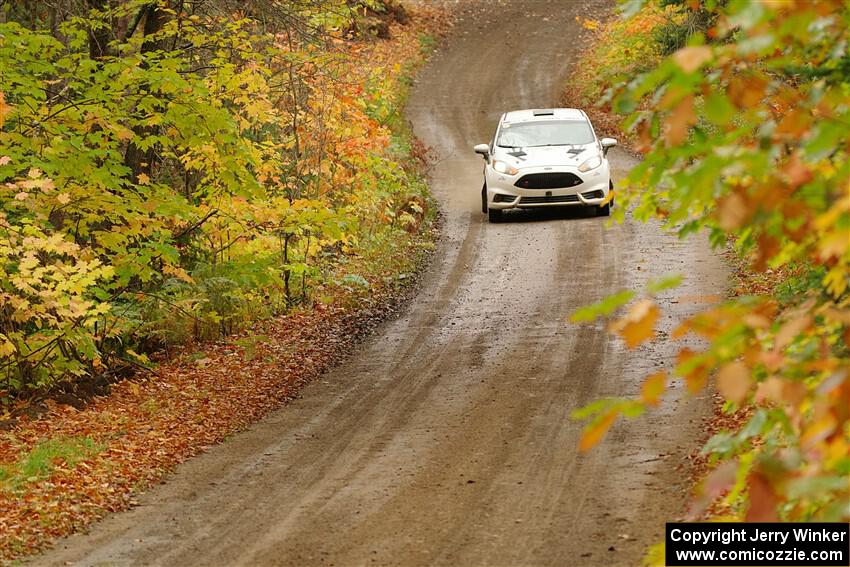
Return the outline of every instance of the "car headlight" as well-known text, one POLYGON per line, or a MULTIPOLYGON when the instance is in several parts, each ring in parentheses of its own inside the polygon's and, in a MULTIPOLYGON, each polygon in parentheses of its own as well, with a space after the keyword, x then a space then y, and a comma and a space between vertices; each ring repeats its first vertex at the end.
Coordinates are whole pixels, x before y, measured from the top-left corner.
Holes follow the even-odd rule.
POLYGON ((509 175, 515 175, 518 173, 518 169, 507 163, 499 160, 493 160, 492 165, 493 169, 497 172, 509 175))
POLYGON ((579 166, 578 170, 582 172, 586 172, 597 168, 602 165, 602 160, 601 156, 597 155, 587 160, 579 166))

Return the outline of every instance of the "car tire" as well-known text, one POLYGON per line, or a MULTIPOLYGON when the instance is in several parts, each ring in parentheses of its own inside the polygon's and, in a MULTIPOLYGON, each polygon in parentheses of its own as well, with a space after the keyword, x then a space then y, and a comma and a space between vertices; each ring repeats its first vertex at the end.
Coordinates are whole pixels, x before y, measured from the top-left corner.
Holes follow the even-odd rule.
POLYGON ((485 183, 482 188, 482 213, 486 214, 488 213, 487 198, 486 187, 486 183, 485 183))
POLYGON ((491 223, 497 223, 502 221, 503 217, 503 211, 500 209, 488 209, 488 221, 491 223))
MULTIPOLYGON (((615 191, 614 190, 613 181, 611 180, 609 180, 609 192, 615 191)), ((615 198, 612 198, 610 202, 610 207, 613 208, 614 206, 615 198)))
POLYGON ((597 207, 595 212, 596 216, 610 216, 610 210, 612 203, 610 202, 602 206, 597 207))

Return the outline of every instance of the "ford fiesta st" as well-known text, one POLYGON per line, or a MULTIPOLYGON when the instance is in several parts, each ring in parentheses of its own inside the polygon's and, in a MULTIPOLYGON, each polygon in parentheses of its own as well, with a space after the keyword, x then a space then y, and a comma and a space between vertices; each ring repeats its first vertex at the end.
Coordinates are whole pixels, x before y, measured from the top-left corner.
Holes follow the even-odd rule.
POLYGON ((516 110, 502 115, 490 144, 476 144, 474 151, 482 155, 486 162, 484 170, 484 185, 482 189, 482 212, 488 214, 490 222, 500 221, 506 209, 575 206, 593 207, 597 215, 609 215, 613 201, 606 199, 612 187, 606 152, 618 142, 611 138, 598 139, 586 114, 578 109, 559 108, 555 109, 516 110))

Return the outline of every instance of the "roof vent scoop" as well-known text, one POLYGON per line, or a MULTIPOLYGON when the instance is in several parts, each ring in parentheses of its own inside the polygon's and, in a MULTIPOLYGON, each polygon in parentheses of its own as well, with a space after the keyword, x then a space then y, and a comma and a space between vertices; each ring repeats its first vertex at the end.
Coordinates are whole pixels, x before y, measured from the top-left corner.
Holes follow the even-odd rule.
POLYGON ((534 110, 533 111, 533 116, 553 116, 554 114, 554 110, 552 109, 536 109, 534 110))

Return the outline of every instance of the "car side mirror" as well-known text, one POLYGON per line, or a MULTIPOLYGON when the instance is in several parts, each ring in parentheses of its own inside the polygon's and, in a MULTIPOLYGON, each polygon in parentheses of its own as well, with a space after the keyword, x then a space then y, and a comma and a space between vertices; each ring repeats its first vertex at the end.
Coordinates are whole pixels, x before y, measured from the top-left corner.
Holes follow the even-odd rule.
POLYGON ((603 154, 606 155, 610 149, 618 144, 617 140, 612 138, 602 138, 600 141, 603 150, 603 154))
POLYGON ((480 154, 485 159, 489 159, 490 149, 488 144, 479 144, 474 147, 474 152, 480 154))

